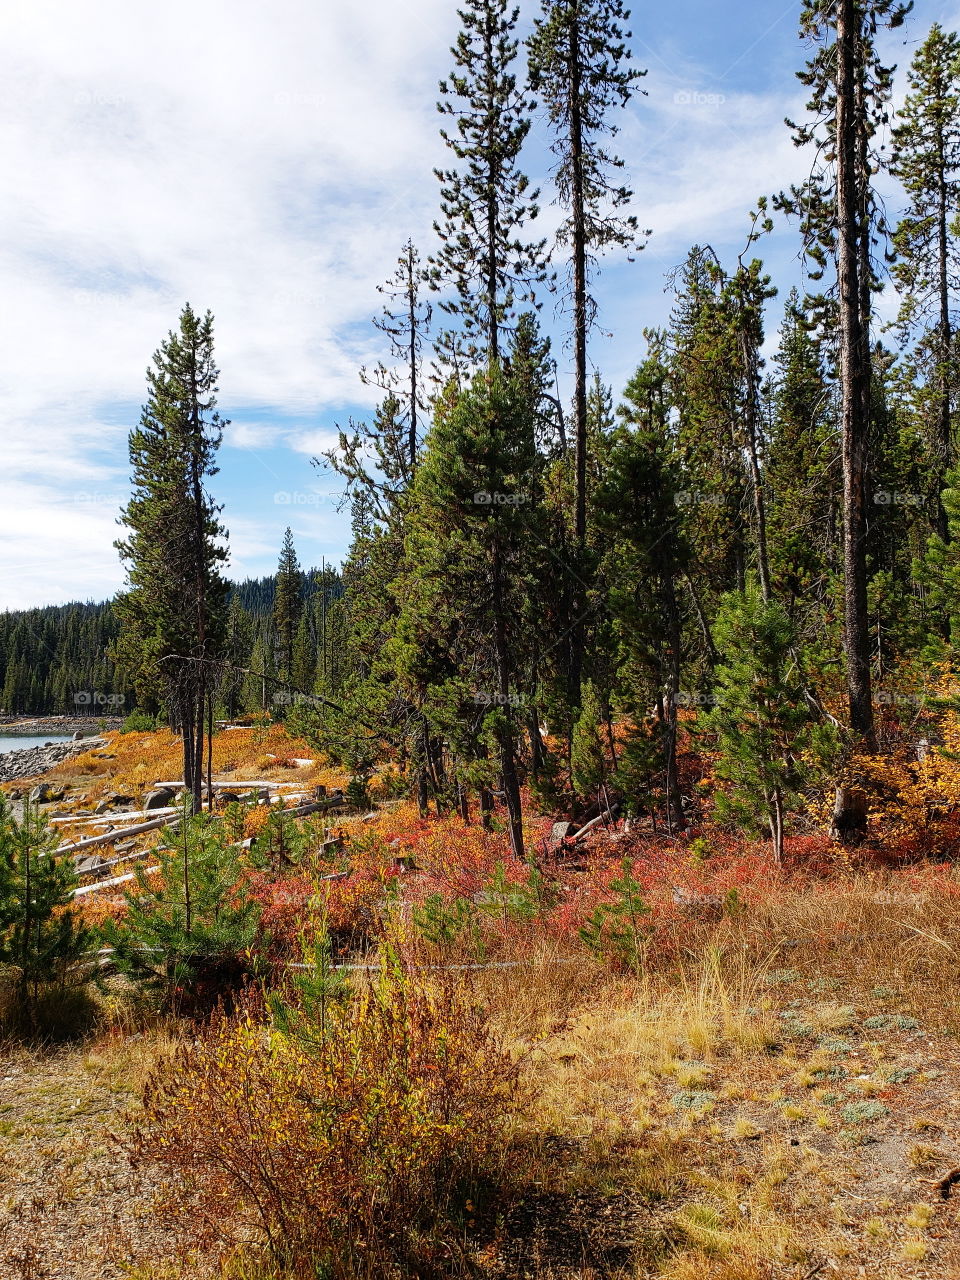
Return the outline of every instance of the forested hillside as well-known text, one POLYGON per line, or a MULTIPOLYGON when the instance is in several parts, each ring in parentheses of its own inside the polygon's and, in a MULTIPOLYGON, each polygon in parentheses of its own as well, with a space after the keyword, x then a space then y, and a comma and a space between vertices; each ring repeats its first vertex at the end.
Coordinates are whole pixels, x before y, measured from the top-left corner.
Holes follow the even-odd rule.
MULTIPOLYGON (((47 715, 114 715, 133 710, 137 703, 135 688, 115 650, 121 626, 113 603, 76 603, 0 614, 0 709, 10 714, 47 715)), ((297 631, 298 677, 309 691, 325 669, 332 688, 337 679, 336 639, 343 587, 339 575, 330 568, 298 570, 299 586, 292 599, 297 631)), ((237 665, 270 675, 276 675, 277 647, 274 607, 276 575, 239 582, 230 588, 230 618, 233 659, 237 665)), ((250 713, 269 709, 273 688, 265 696, 263 683, 250 677, 244 689, 235 681, 229 706, 218 708, 223 714, 250 713)))

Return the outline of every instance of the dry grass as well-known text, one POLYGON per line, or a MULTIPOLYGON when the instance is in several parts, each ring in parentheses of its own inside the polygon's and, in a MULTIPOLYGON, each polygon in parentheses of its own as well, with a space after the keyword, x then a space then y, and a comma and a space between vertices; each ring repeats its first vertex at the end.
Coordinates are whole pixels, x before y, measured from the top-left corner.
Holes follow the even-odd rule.
MULTIPOLYGON (((674 918, 654 937, 641 976, 618 974, 569 936, 560 941, 538 922, 515 926, 489 954, 511 967, 463 971, 462 983, 487 1008, 536 1083, 536 1103, 527 1123, 530 1195, 517 1206, 502 1205, 474 1260, 479 1275, 495 1280, 654 1280, 796 1280, 815 1275, 838 1280, 955 1280, 960 1274, 959 1192, 942 1201, 932 1184, 960 1162, 960 1046, 960 876, 948 865, 910 871, 767 879, 742 895, 742 910, 718 919, 674 918)), ((107 1135, 122 1124, 163 1041, 132 1026, 92 1047, 46 1055, 11 1049, 0 1062, 0 1198, 4 1197, 9 1258, 37 1250, 49 1275, 81 1280, 124 1275, 149 1280, 188 1274, 149 1214, 149 1193, 133 1190, 129 1171, 107 1135), (65 1269, 56 1261, 71 1221, 86 1232, 83 1249, 65 1269), (111 1242, 103 1214, 121 1224, 111 1242)), ((178 757, 171 735, 112 735, 105 754, 76 761, 88 797, 176 776, 178 757)), ((218 735, 214 758, 218 774, 342 785, 344 778, 317 765, 293 771, 276 760, 311 754, 280 728, 218 735)), ((417 862, 465 893, 489 874, 490 853, 474 830, 429 829, 416 847, 417 862)), ((407 806, 362 829, 386 842, 402 821, 415 828, 407 806)), ((45 1275, 24 1261, 7 1265, 14 1280, 45 1275)), ((268 1280, 235 1263, 233 1280, 268 1280)), ((476 956, 453 949, 446 958, 469 962, 476 956)), ((655 889, 669 905, 670 882, 655 889)))
MULTIPOLYGON (((149 734, 112 732, 105 735, 107 744, 73 756, 42 776, 80 789, 86 796, 85 809, 93 808, 102 797, 115 791, 141 798, 156 782, 177 780, 182 774, 181 741, 166 728, 149 734)), ((310 789, 320 783, 332 787, 345 785, 346 777, 342 770, 330 768, 307 743, 290 735, 282 723, 220 732, 213 737, 213 774, 220 779, 241 783, 256 780, 294 782, 310 789), (304 767, 293 764, 297 759, 313 761, 304 767)), ((15 785, 21 789, 33 780, 19 780, 15 785)))

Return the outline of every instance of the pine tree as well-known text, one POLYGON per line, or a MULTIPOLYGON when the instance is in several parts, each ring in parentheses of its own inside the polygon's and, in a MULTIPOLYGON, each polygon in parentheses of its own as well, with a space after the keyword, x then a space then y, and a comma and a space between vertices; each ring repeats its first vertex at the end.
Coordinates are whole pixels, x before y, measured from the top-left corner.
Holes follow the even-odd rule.
POLYGON ((812 325, 796 288, 787 299, 775 363, 767 475, 771 496, 770 540, 774 594, 784 602, 806 641, 823 631, 824 616, 833 612, 832 581, 839 569, 838 548, 843 485, 839 465, 835 396, 812 325))
POLYGON ((579 543, 586 538, 587 414, 587 338, 597 309, 590 291, 590 268, 597 254, 610 247, 637 248, 639 234, 636 216, 622 213, 633 197, 629 188, 613 177, 624 163, 606 149, 605 139, 617 133, 613 112, 626 106, 644 72, 629 67, 628 34, 623 27, 630 17, 621 0, 542 0, 542 11, 529 42, 530 87, 542 98, 554 136, 552 146, 557 161, 555 173, 559 202, 566 214, 558 240, 569 247, 575 371, 574 412, 575 452, 574 528, 579 543))
MULTIPOLYGON (((892 271, 903 296, 898 321, 903 338, 920 332, 920 341, 907 360, 923 377, 921 396, 929 418, 929 443, 936 459, 938 490, 954 461, 952 414, 958 388, 954 347, 955 307, 952 300, 960 281, 960 258, 954 221, 960 209, 960 37, 935 23, 909 69, 910 88, 893 132, 894 149, 890 171, 903 183, 909 203, 892 239, 899 258, 892 271)), ((948 533, 946 514, 939 501, 938 533, 942 540, 948 533)))
POLYGON ((470 742, 488 740, 495 751, 508 813, 513 853, 522 858, 523 846, 516 705, 523 700, 522 676, 529 667, 528 613, 538 531, 534 418, 523 390, 495 364, 477 375, 466 392, 451 387, 438 406, 413 489, 405 552, 407 575, 394 589, 402 600, 395 657, 412 689, 411 702, 430 699, 425 711, 459 738, 460 750, 466 754, 470 742))
POLYGON ((381 469, 387 472, 394 469, 408 482, 416 467, 420 435, 420 417, 426 406, 422 388, 422 353, 431 322, 432 308, 422 298, 422 289, 428 277, 412 239, 403 245, 394 276, 377 290, 388 299, 374 325, 388 338, 391 358, 402 365, 403 372, 379 362, 372 373, 361 369, 361 378, 365 383, 379 387, 403 405, 403 411, 396 416, 406 425, 405 449, 399 449, 395 468, 390 467, 388 460, 381 459, 381 469))
POLYGON ((782 862, 787 813, 798 800, 801 777, 811 780, 817 761, 831 748, 830 732, 811 722, 811 713, 803 694, 804 682, 794 660, 795 639, 788 616, 780 602, 765 602, 756 587, 750 584, 744 592, 725 596, 715 623, 717 647, 724 656, 716 672, 713 706, 697 727, 716 734, 719 753, 716 775, 731 784, 730 794, 722 798, 719 810, 749 827, 759 819, 767 823, 777 863, 782 862))
POLYGON ((947 473, 942 498, 947 521, 947 537, 935 533, 930 537, 925 554, 924 577, 928 586, 932 604, 947 618, 949 637, 954 646, 960 644, 960 541, 960 469, 955 468, 947 473))
POLYGON ((288 684, 292 681, 295 642, 303 611, 303 575, 294 546, 291 528, 286 528, 277 571, 273 611, 273 618, 277 647, 277 667, 280 679, 288 684))
POLYGON ((139 677, 141 687, 154 688, 158 671, 166 702, 183 742, 184 783, 198 810, 201 802, 206 726, 211 717, 215 681, 211 674, 221 654, 227 603, 227 586, 219 570, 226 559, 225 530, 218 520, 219 510, 204 485, 216 473, 215 458, 225 423, 216 411, 218 371, 214 362, 212 314, 197 317, 188 304, 181 313, 179 327, 162 343, 147 374, 149 394, 138 428, 129 435, 134 493, 121 516, 129 535, 116 545, 127 566, 128 590, 116 601, 122 627, 118 655, 139 677))
POLYGON ((575 791, 579 796, 596 798, 600 793, 607 778, 607 767, 601 734, 602 710, 592 682, 588 680, 584 684, 580 711, 573 730, 571 754, 572 778, 575 791))
POLYGON ((56 856, 58 838, 37 808, 27 803, 21 821, 16 821, 4 797, 0 797, 0 965, 9 966, 15 975, 16 1008, 31 1030, 35 1029, 38 1005, 46 990, 89 981, 90 972, 81 961, 90 944, 90 931, 83 926, 72 905, 77 880, 72 859, 56 856))
POLYGON ((253 948, 258 933, 259 906, 243 889, 244 872, 237 847, 229 843, 218 819, 205 813, 190 817, 187 810, 178 830, 168 829, 155 854, 160 868, 151 874, 141 865, 137 867, 135 887, 126 896, 126 911, 120 919, 108 922, 105 933, 120 971, 159 997, 165 1009, 178 1013, 194 1008, 211 1009, 222 995, 238 987, 256 971, 257 963, 253 948))
POLYGON ((230 598, 224 641, 224 673, 220 689, 220 695, 227 718, 233 720, 237 714, 244 678, 243 669, 249 666, 253 637, 253 626, 251 618, 243 607, 237 594, 233 592, 230 598))
MULTIPOLYGON (((470 0, 469 6, 457 11, 463 28, 452 51, 456 67, 447 80, 441 82, 438 110, 450 119, 453 127, 440 132, 457 165, 435 171, 441 184, 442 221, 434 226, 442 245, 430 264, 435 289, 453 285, 454 295, 440 305, 462 322, 468 357, 494 359, 504 354, 501 331, 510 325, 514 302, 531 299, 533 286, 544 280, 543 243, 528 243, 520 235, 525 224, 537 216, 537 195, 519 168, 519 155, 531 125, 532 102, 512 71, 519 47, 515 32, 520 10, 509 7, 509 0, 470 0)), ((450 336, 440 345, 451 353, 450 336)))
POLYGON ((880 161, 873 140, 886 119, 892 84, 892 70, 879 63, 874 42, 879 25, 898 27, 911 6, 894 0, 804 0, 800 34, 818 47, 799 79, 812 91, 808 106, 813 122, 793 127, 796 145, 817 147, 815 168, 806 185, 781 198, 780 205, 801 214, 806 252, 821 274, 831 260, 837 277, 836 317, 844 487, 843 544, 845 640, 851 729, 870 745, 874 741, 869 642, 865 532, 865 487, 871 404, 870 329, 873 297, 879 285, 872 247, 887 231, 872 180, 880 161))
MULTIPOLYGON (((656 718, 651 736, 660 760, 668 830, 675 830, 683 824, 677 765, 677 720, 684 649, 685 608, 678 588, 689 571, 691 555, 684 528, 685 506, 677 441, 670 427, 674 412, 663 332, 647 331, 648 355, 626 388, 619 414, 622 424, 614 436, 604 482, 598 493, 598 514, 608 530, 608 544, 601 570, 606 587, 618 648, 618 683, 620 704, 638 726, 643 724, 652 699, 656 718)), ((638 742, 630 755, 638 756, 638 742)))
POLYGON ((347 481, 348 493, 364 490, 375 502, 381 519, 388 519, 393 506, 401 500, 416 467, 421 431, 421 418, 426 406, 423 385, 423 352, 431 324, 432 309, 421 295, 429 276, 412 241, 405 242, 394 276, 377 290, 388 300, 373 324, 388 339, 391 363, 378 362, 372 369, 361 367, 360 376, 363 384, 379 388, 385 395, 371 423, 351 419, 349 432, 340 428, 337 447, 324 453, 315 463, 329 465, 347 481))

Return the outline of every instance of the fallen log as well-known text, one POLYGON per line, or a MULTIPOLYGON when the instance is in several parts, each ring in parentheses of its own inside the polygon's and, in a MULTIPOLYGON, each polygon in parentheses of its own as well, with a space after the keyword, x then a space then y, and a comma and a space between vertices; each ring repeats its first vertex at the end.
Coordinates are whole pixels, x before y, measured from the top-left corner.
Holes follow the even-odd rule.
POLYGON ((573 836, 569 838, 576 842, 580 841, 585 835, 602 822, 615 818, 620 809, 619 802, 585 824, 573 836))
POLYGON ((148 832, 164 826, 176 827, 182 819, 161 817, 132 827, 127 827, 91 837, 85 837, 79 841, 61 846, 53 852, 58 855, 81 852, 87 849, 114 843, 119 839, 148 832))

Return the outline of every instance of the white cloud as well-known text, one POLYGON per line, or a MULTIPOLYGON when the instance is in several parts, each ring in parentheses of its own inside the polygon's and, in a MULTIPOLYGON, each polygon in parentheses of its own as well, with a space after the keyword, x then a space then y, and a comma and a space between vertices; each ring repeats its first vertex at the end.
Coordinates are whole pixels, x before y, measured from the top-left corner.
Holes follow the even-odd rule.
MULTIPOLYGON (((239 419, 227 431, 222 468, 262 467, 260 508, 227 509, 236 572, 261 572, 275 561, 279 530, 289 517, 316 547, 343 546, 345 522, 331 507, 334 485, 305 462, 336 442, 328 423, 373 400, 356 369, 385 355, 367 319, 378 308, 377 284, 391 273, 401 242, 411 234, 425 246, 436 211, 437 185, 430 170, 443 157, 434 107, 437 79, 447 71, 458 18, 450 0, 369 0, 361 6, 293 0, 173 0, 151 7, 113 0, 7 0, 0 56, 0 266, 5 305, 0 313, 0 456, 7 500, 0 516, 0 607, 108 593, 118 585, 113 499, 126 488, 125 432, 135 423, 149 357, 185 302, 214 310, 223 412, 239 419), (271 501, 277 491, 308 494, 301 507, 271 501), (76 492, 110 495, 110 503, 76 502, 76 492)), ((785 82, 783 96, 750 94, 710 80, 695 67, 642 54, 651 71, 616 143, 636 191, 640 221, 656 232, 643 256, 616 285, 600 319, 619 323, 615 342, 594 346, 607 374, 620 379, 636 361, 639 325, 663 318, 663 275, 695 240, 741 247, 752 200, 801 176, 806 159, 794 150, 781 120, 802 100, 794 81, 785 82)), ((557 210, 546 209, 543 235, 556 223, 557 210)))

